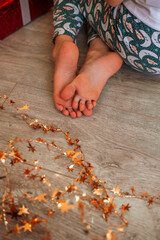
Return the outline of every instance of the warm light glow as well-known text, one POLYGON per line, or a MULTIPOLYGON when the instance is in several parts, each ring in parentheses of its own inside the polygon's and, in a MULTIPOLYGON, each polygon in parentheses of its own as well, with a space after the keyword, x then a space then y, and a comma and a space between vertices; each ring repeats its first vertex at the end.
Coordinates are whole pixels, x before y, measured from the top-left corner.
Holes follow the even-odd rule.
POLYGON ((4 163, 5 163, 5 159, 1 159, 1 162, 4 163))
POLYGON ((79 196, 75 196, 76 200, 77 203, 80 199, 80 197, 79 196))

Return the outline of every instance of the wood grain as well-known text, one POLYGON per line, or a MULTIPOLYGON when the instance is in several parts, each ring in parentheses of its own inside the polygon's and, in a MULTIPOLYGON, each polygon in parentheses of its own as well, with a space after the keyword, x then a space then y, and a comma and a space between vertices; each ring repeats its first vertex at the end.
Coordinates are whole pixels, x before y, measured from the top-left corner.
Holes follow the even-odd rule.
MULTIPOLYGON (((119 185, 124 192, 129 191, 131 186, 134 186, 137 194, 147 192, 152 195, 158 195, 160 192, 159 183, 160 177, 160 105, 159 101, 160 89, 160 76, 154 76, 144 75, 136 72, 124 64, 120 71, 108 81, 99 99, 92 116, 88 118, 84 116, 79 119, 73 119, 64 116, 54 108, 52 96, 52 90, 54 66, 52 59, 52 11, 49 12, 35 20, 0 42, 0 50, 1 54, 0 63, 0 92, 9 96, 20 107, 26 104, 30 106, 29 115, 34 118, 38 118, 44 122, 56 125, 65 131, 69 131, 73 139, 79 138, 82 148, 87 160, 93 165, 95 173, 103 180, 107 181, 109 187, 115 186, 119 185)), ((129 225, 125 231, 119 237, 120 240, 160 240, 160 211, 159 204, 153 204, 150 208, 143 200, 137 199, 120 199, 116 202, 117 206, 128 203, 132 206, 126 217, 129 221, 129 225)), ((38 131, 34 131, 27 126, 15 112, 11 107, 4 103, 6 110, 0 112, 0 150, 6 146, 9 140, 14 138, 15 136, 29 138, 43 137, 50 141, 54 138, 60 146, 67 148, 64 142, 64 137, 60 135, 45 134, 38 131)), ((77 240, 82 239, 87 240, 90 238, 84 233, 84 229, 79 219, 79 215, 76 211, 72 211, 68 214, 61 215, 58 211, 55 217, 50 220, 49 229, 51 233, 52 239, 73 240, 77 240)), ((50 160, 55 156, 47 153, 49 152, 42 147, 41 152, 37 151, 37 157, 55 187, 64 188, 64 182, 68 183, 74 179, 77 175, 79 170, 75 169, 72 174, 67 171, 68 162, 64 159, 57 161, 50 160), (56 174, 60 174, 58 178, 56 174)), ((32 192, 38 193, 38 183, 34 187, 30 182, 27 186, 25 180, 20 177, 22 169, 10 168, 12 181, 15 193, 21 193, 28 186, 32 192)), ((98 212, 91 209, 87 205, 86 219, 92 223, 93 231, 96 236, 106 231, 108 225, 105 224, 98 212)), ((86 40, 86 32, 84 27, 78 37, 78 46, 80 50, 80 56, 78 66, 79 69, 84 61, 87 49, 86 40)), ((43 217, 47 207, 44 203, 41 207, 35 206, 35 210, 39 215, 43 217)), ((37 239, 37 235, 27 233, 23 235, 24 240, 31 239, 29 240, 37 239)), ((32 155, 26 151, 26 146, 19 146, 27 158, 33 159, 32 155)), ((4 240, 5 234, 4 227, 0 232, 0 238, 4 240)), ((0 186, 1 192, 4 187, 4 179, 0 181, 0 186)), ((90 191, 86 184, 85 190, 88 195, 90 191)), ((21 235, 16 235, 16 239, 22 239, 21 235)), ((2 168, 0 166, 0 174, 3 174, 2 168)), ((40 226, 37 230, 41 231, 40 226)), ((33 207, 31 204, 27 207, 33 207)), ((28 167, 24 165, 23 168, 28 167)))

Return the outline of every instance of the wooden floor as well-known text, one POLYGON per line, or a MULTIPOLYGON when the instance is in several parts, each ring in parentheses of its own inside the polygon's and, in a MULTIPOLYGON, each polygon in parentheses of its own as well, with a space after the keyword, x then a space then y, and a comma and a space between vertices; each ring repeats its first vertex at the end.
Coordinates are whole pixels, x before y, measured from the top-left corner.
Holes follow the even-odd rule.
MULTIPOLYGON (((65 131, 69 131, 73 139, 78 138, 86 158, 94 167, 94 171, 103 181, 107 181, 110 187, 118 185, 125 192, 129 191, 133 185, 137 194, 147 192, 151 195, 160 195, 160 189, 160 88, 160 76, 150 76, 141 74, 125 66, 114 76, 108 81, 99 99, 92 116, 88 118, 84 116, 75 120, 64 116, 55 109, 52 98, 52 86, 53 82, 52 77, 54 70, 52 58, 52 10, 45 14, 0 42, 0 93, 4 94, 11 98, 20 107, 26 104, 30 106, 28 114, 34 118, 38 118, 44 122, 53 124, 65 131)), ((118 239, 129 240, 160 240, 160 203, 155 203, 148 207, 146 202, 141 199, 124 199, 124 203, 129 203, 131 207, 129 212, 125 213, 130 225, 121 233, 118 239)), ((49 228, 51 234, 52 240, 77 240, 84 239, 88 240, 90 238, 84 233, 84 229, 79 219, 79 215, 75 212, 70 211, 69 214, 57 214, 56 218, 50 221, 49 228)), ((21 121, 14 110, 5 103, 4 104, 5 110, 0 112, 0 150, 4 149, 10 139, 16 137, 34 138, 39 137, 36 132, 31 129, 21 121)), ((64 188, 64 182, 67 184, 76 177, 76 171, 68 172, 66 168, 66 162, 60 161, 52 162, 47 160, 47 153, 42 149, 39 158, 41 158, 41 165, 45 168, 46 172, 57 188, 64 188)), ((20 170, 15 167, 11 171, 12 178, 15 191, 22 191, 26 182, 20 178, 20 170)), ((80 49, 79 69, 81 67, 87 50, 85 34, 83 30, 78 37, 78 45, 80 49)), ((94 230, 97 235, 101 234, 106 231, 101 219, 98 220, 98 213, 92 210, 89 214, 93 214, 94 219, 92 219, 94 230)), ((27 232, 21 235, 13 235, 10 239, 38 239, 37 235, 27 232)), ((0 224, 0 239, 4 239, 5 233, 5 228, 0 224)), ((57 136, 57 141, 63 145, 63 136, 57 136)), ((43 208, 38 208, 38 213, 43 216, 43 208)), ((0 188, 3 188, 4 180, 0 179, 0 188)), ((31 191, 39 191, 30 184, 31 191)), ((1 166, 0 175, 4 175, 1 166)), ((0 105, 4 102, 0 99, 0 105)))

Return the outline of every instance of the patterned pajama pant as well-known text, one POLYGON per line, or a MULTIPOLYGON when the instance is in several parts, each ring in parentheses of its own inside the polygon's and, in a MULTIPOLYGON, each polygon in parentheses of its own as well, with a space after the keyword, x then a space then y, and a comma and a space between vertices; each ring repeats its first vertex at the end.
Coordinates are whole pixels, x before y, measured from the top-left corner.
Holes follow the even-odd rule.
POLYGON ((153 74, 160 74, 160 32, 153 29, 146 25, 133 15, 122 3, 116 7, 112 7, 107 4, 104 0, 54 0, 54 13, 53 18, 54 32, 53 41, 59 35, 68 35, 72 37, 75 41, 78 33, 81 27, 86 20, 89 24, 88 39, 88 43, 99 36, 112 50, 117 52, 123 59, 126 64, 130 66, 136 70, 146 73, 153 74))

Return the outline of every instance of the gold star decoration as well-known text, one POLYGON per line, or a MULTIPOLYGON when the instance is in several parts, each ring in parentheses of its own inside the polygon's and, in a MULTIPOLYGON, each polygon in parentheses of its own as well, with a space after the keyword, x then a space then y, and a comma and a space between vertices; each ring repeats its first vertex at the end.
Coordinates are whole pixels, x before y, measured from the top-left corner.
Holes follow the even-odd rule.
POLYGON ((25 172, 24 173, 26 176, 30 174, 31 170, 29 169, 25 169, 25 172))
MULTIPOLYGON (((94 174, 94 169, 91 164, 87 162, 79 144, 79 139, 73 140, 69 137, 69 132, 66 132, 52 125, 47 125, 39 120, 31 118, 20 110, 28 110, 30 106, 26 105, 20 108, 17 108, 15 102, 11 100, 9 100, 7 96, 3 96, 6 103, 8 102, 18 113, 30 128, 34 129, 34 131, 38 129, 46 133, 50 132, 52 133, 56 132, 62 134, 66 140, 67 146, 69 145, 69 149, 64 149, 65 147, 60 147, 53 139, 50 144, 48 141, 38 137, 34 139, 20 139, 16 137, 12 140, 10 140, 8 146, 2 151, 0 151, 0 163, 5 172, 0 177, 0 179, 6 180, 4 195, 1 199, 0 206, 0 224, 3 224, 6 228, 6 233, 22 234, 23 239, 23 231, 32 234, 33 228, 39 224, 46 223, 41 238, 41 229, 39 233, 37 229, 33 232, 38 234, 38 238, 45 240, 51 240, 51 236, 47 229, 47 224, 52 216, 56 217, 56 210, 66 214, 73 209, 78 209, 80 216, 80 220, 84 227, 86 233, 90 236, 92 240, 98 240, 102 238, 108 240, 115 240, 118 236, 128 224, 128 222, 124 217, 125 212, 129 211, 130 207, 129 203, 125 205, 121 204, 121 214, 118 210, 119 205, 114 204, 115 198, 118 202, 119 197, 124 198, 139 198, 145 201, 149 207, 160 200, 160 195, 156 196, 152 196, 147 193, 142 193, 139 195, 135 195, 135 190, 133 186, 130 188, 131 194, 123 190, 123 195, 119 186, 110 189, 106 181, 102 181, 99 177, 94 174), (35 149, 32 143, 40 144, 46 147, 50 153, 58 150, 59 155, 54 158, 55 160, 65 156, 67 157, 68 164, 68 168, 70 175, 74 167, 78 169, 78 174, 70 184, 64 180, 64 190, 56 189, 58 188, 53 189, 49 181, 44 168, 37 165, 39 161, 27 158, 23 158, 25 151, 20 147, 18 143, 28 143, 28 149, 34 153, 35 149), (10 168, 14 165, 16 171, 17 165, 24 165, 22 181, 38 180, 40 184, 45 184, 42 188, 40 187, 37 189, 43 194, 36 196, 34 195, 34 191, 27 189, 24 194, 20 195, 14 191, 8 170, 7 159, 11 164, 10 168), (93 209, 102 213, 104 220, 110 222, 107 233, 106 231, 102 236, 94 237, 91 227, 84 218, 88 214, 84 211, 87 209, 86 205, 93 209), (40 215, 35 214, 31 202, 29 210, 22 202, 37 201, 35 204, 40 205, 46 202, 45 206, 47 206, 46 217, 41 219, 40 215), (111 221, 110 216, 113 215, 121 220, 119 224, 111 221), (89 194, 82 191, 83 187, 87 187, 91 190, 89 194), (46 190, 47 194, 43 192, 44 186, 46 190), (30 169, 25 166, 32 166, 30 169), (68 203, 72 200, 72 204, 68 203)), ((3 106, 0 106, 0 109, 5 110, 3 106)), ((36 150, 38 153, 38 146, 36 150)), ((0 99, 2 96, 0 93, 0 99)))
POLYGON ((30 223, 26 221, 23 222, 25 222, 25 226, 24 224, 21 228, 24 228, 24 232, 28 231, 32 232, 31 226, 32 227, 31 223, 30 223))
POLYGON ((120 191, 122 190, 118 187, 120 186, 114 187, 114 185, 112 190, 109 190, 115 194, 119 195, 120 196, 121 195, 120 191))
POLYGON ((103 191, 104 193, 104 189, 95 189, 94 192, 95 195, 100 195, 98 196, 102 195, 103 191))
POLYGON ((24 105, 24 106, 18 109, 18 111, 25 110, 26 112, 29 108, 29 106, 28 105, 24 105))
POLYGON ((33 147, 30 142, 28 142, 29 146, 28 147, 29 151, 33 152, 33 154, 36 150, 34 145, 33 147))
POLYGON ((66 202, 68 201, 58 201, 58 208, 60 209, 61 213, 67 212, 71 209, 79 207, 76 205, 70 205, 66 202))
POLYGON ((17 223, 15 227, 14 225, 12 232, 16 234, 16 233, 20 234, 21 232, 20 233, 21 226, 20 228, 18 224, 17 223))
POLYGON ((21 210, 18 212, 18 216, 19 215, 25 214, 23 215, 29 214, 28 209, 29 208, 25 208, 24 204, 22 207, 23 208, 18 208, 21 210))
POLYGON ((122 214, 126 213, 125 212, 125 211, 129 211, 129 208, 132 208, 128 205, 130 204, 124 205, 122 204, 121 210, 122 208, 122 214))
POLYGON ((35 201, 36 200, 40 202, 42 201, 46 201, 47 200, 46 197, 47 194, 43 193, 45 194, 40 195, 36 197, 30 197, 30 200, 35 201))
POLYGON ((77 161, 80 160, 77 156, 81 155, 83 153, 79 152, 75 152, 74 150, 69 151, 71 150, 65 152, 68 157, 72 158, 73 161, 77 161))

